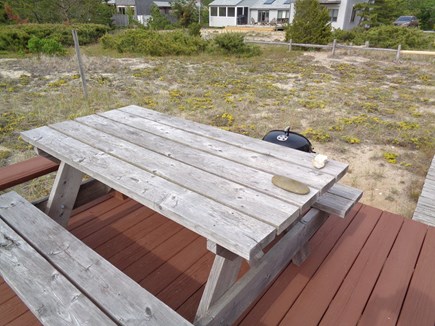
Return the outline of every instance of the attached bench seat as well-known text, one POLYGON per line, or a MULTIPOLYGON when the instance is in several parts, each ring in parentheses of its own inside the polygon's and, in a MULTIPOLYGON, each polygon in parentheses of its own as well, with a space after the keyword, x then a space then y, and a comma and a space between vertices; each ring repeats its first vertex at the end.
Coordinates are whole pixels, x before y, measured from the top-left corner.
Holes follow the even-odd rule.
POLYGON ((359 200, 362 196, 363 192, 360 190, 349 186, 336 183, 326 193, 319 197, 319 198, 313 206, 314 207, 322 211, 339 216, 344 218, 347 214, 359 200))
POLYGON ((170 308, 136 283, 83 243, 15 192, 10 192, 0 196, 0 274, 41 322, 45 325, 87 324, 93 325, 192 325, 170 308))

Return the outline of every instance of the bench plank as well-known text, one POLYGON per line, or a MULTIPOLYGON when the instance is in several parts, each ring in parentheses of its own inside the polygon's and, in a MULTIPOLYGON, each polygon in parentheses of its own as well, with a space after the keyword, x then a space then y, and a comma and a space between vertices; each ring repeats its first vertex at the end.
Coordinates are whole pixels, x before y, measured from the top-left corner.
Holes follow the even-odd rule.
POLYGON ((0 218, 0 273, 8 284, 29 308, 42 324, 55 326, 62 325, 117 325, 85 296, 48 262, 0 218))
POLYGON ((14 229, 19 231, 21 236, 58 270, 67 275, 70 280, 108 315, 119 324, 126 325, 191 325, 166 305, 136 283, 59 225, 14 192, 0 196, 0 213, 3 219, 14 229))
POLYGON ((0 168, 0 191, 31 180, 55 171, 58 169, 59 164, 41 156, 37 156, 25 161, 4 167, 0 168))
POLYGON ((325 194, 321 195, 313 206, 318 209, 338 216, 344 218, 353 207, 359 200, 362 196, 363 192, 361 190, 348 186, 340 184, 334 184, 325 194))

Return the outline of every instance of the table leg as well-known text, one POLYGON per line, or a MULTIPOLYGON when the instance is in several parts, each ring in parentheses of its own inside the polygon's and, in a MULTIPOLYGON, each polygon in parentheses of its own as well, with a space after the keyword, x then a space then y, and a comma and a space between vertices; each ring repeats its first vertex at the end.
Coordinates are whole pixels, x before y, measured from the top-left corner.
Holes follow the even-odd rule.
POLYGON ((215 302, 236 282, 240 269, 243 258, 229 252, 224 258, 224 256, 216 255, 210 274, 202 297, 199 306, 195 319, 197 320, 204 316, 210 307, 215 302))
POLYGON ((81 183, 82 183, 83 173, 76 169, 62 162, 56 175, 52 190, 49 197, 45 213, 58 223, 64 227, 66 227, 76 199, 81 183))
POLYGON ((303 263, 308 257, 310 253, 309 245, 307 241, 302 247, 295 255, 292 259, 292 262, 297 266, 301 266, 303 263))

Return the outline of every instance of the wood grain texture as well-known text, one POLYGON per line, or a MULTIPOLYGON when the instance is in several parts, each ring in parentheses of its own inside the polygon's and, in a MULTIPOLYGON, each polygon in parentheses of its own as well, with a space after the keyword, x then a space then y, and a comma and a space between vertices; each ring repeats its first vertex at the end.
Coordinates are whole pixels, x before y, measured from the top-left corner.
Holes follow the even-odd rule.
POLYGON ((413 219, 432 226, 435 226, 435 155, 430 165, 423 187, 422 191, 418 200, 416 208, 413 217, 413 219))
POLYGON ((57 170, 59 165, 58 163, 55 163, 48 159, 40 156, 38 156, 22 162, 21 162, 8 166, 0 168, 0 191, 28 181, 32 180, 38 177, 48 174, 57 170))
POLYGON ((23 133, 23 135, 30 143, 43 149, 50 154, 54 154, 75 168, 87 174, 172 219, 178 223, 217 243, 248 260, 255 256, 262 246, 268 244, 275 236, 276 232, 275 228, 253 218, 187 189, 112 156, 47 127, 43 127, 23 133))
POLYGON ((118 323, 129 325, 160 325, 164 324, 185 325, 190 324, 160 301, 129 278, 60 226, 15 193, 8 193, 0 197, 1 218, 12 228, 20 231, 20 236, 34 248, 38 248, 38 252, 58 270, 67 275, 70 281, 95 303, 118 323))
POLYGON ((349 271, 355 260, 381 215, 381 211, 373 208, 365 207, 358 212, 358 213, 352 221, 343 236, 335 246, 318 271, 311 279, 285 316, 281 322, 282 325, 317 325, 321 320, 344 277, 349 271))
POLYGON ((405 220, 397 238, 395 244, 386 261, 368 302, 359 321, 359 325, 395 325, 398 319, 403 301, 405 297, 425 235, 427 230, 427 226, 421 223, 416 223, 410 220, 405 220))
POLYGON ((278 243, 274 245, 266 255, 262 259, 258 265, 253 267, 211 307, 206 315, 194 323, 197 325, 230 325, 236 321, 240 316, 273 281, 276 277, 289 262, 292 258, 325 221, 327 216, 326 214, 313 208, 305 215, 303 219, 288 231, 278 243))
POLYGON ((432 227, 428 229, 418 261, 402 308, 398 322, 399 326, 412 325, 430 326, 435 325, 435 312, 434 308, 435 304, 435 275, 434 271, 435 261, 435 228, 432 227))
POLYGON ((9 285, 39 320, 45 325, 78 325, 82 324, 103 325, 116 325, 113 321, 85 296, 46 260, 0 218, 0 273, 9 285))
POLYGON ((349 272, 345 277, 322 319, 320 325, 328 325, 332 326, 341 325, 356 325, 359 320, 372 291, 381 272, 385 261, 392 247, 403 222, 403 218, 393 214, 384 212, 357 258, 349 272))
POLYGON ((315 195, 315 191, 308 195, 304 196, 289 193, 273 185, 270 181, 273 174, 248 166, 242 162, 236 162, 233 160, 219 156, 219 151, 215 153, 206 148, 201 148, 192 143, 181 143, 169 134, 158 135, 151 133, 146 130, 141 130, 107 118, 102 116, 94 115, 77 119, 79 122, 96 129, 130 142, 136 145, 145 147, 159 154, 172 158, 213 174, 256 190, 270 196, 278 198, 284 201, 302 206, 303 211, 310 206, 308 202, 315 195))

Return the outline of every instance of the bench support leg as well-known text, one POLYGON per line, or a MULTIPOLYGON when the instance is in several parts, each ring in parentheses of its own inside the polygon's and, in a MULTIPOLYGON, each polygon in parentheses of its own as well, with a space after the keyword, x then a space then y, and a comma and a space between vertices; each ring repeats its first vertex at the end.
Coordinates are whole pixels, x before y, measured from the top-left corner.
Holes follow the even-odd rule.
POLYGON ((48 201, 45 213, 58 223, 64 227, 66 227, 82 182, 83 173, 63 162, 62 162, 57 173, 48 201))
POLYGON ((225 257, 218 255, 216 255, 204 292, 200 302, 198 310, 195 319, 196 320, 204 316, 210 307, 215 302, 236 282, 240 269, 243 258, 229 252, 225 257))
POLYGON ((305 243, 302 247, 296 254, 292 259, 292 262, 297 266, 301 266, 303 263, 308 257, 310 253, 309 244, 307 243, 305 243))

